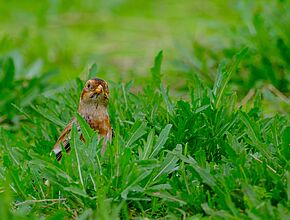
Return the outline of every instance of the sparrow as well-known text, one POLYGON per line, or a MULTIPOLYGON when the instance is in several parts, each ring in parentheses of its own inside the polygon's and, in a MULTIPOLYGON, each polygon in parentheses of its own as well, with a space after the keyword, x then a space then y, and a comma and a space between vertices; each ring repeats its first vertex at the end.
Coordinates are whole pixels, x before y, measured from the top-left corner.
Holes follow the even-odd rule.
MULTIPOLYGON (((83 89, 81 94, 79 103, 78 112, 85 120, 90 126, 94 130, 98 133, 98 139, 103 138, 103 142, 101 151, 101 155, 104 155, 106 148, 107 142, 112 142, 113 130, 110 123, 110 119, 108 111, 109 93, 108 85, 106 81, 98 78, 94 78, 87 81, 83 89)), ((74 122, 75 123, 81 140, 85 141, 81 133, 81 129, 77 121, 76 117, 73 117, 64 129, 61 134, 53 148, 51 154, 53 151, 55 155, 58 162, 60 162, 62 158, 62 145, 66 152, 70 153, 71 149, 69 141, 71 137, 71 130, 74 122)))

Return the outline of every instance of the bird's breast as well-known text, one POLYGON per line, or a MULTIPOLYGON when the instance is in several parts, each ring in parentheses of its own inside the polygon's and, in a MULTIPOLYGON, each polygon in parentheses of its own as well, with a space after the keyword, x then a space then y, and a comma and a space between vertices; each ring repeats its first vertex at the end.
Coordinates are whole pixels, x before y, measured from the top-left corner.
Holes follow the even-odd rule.
POLYGON ((93 129, 99 133, 100 135, 105 136, 111 129, 110 121, 108 113, 102 112, 104 113, 96 112, 91 112, 87 114, 82 115, 84 116, 83 117, 90 126, 93 129))
POLYGON ((109 123, 109 118, 106 118, 102 120, 95 119, 97 120, 92 120, 89 122, 88 123, 92 129, 97 130, 100 135, 104 136, 111 130, 110 121, 109 123))

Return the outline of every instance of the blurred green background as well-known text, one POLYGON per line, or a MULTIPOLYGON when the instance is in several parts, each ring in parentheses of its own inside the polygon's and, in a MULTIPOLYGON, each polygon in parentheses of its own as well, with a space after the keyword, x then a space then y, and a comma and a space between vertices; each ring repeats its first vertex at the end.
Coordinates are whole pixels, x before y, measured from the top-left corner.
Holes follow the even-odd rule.
POLYGON ((97 63, 100 70, 100 76, 115 81, 120 79, 142 81, 148 74, 148 68, 152 63, 153 58, 159 50, 163 50, 165 58, 163 65, 163 71, 165 75, 165 81, 172 82, 177 76, 183 78, 177 87, 182 87, 185 80, 195 74, 209 82, 213 82, 218 64, 224 60, 229 59, 242 48, 246 47, 250 48, 248 59, 242 66, 246 69, 236 80, 237 84, 242 83, 246 93, 251 88, 261 79, 273 84, 284 92, 289 92, 289 32, 289 1, 261 1, 223 1, 219 0, 205 1, 175 1, 171 0, 163 1, 139 1, 123 0, 95 1, 91 0, 81 1, 59 1, 55 0, 37 1, 7 1, 1 0, 0 9, 0 48, 1 54, 13 56, 16 61, 16 75, 23 71, 24 66, 32 67, 28 75, 38 74, 42 71, 56 69, 60 72, 52 79, 56 82, 65 82, 83 74, 92 63, 97 63))
POLYGON ((1 1, 0 12, 1 41, 0 46, 1 52, 9 53, 15 56, 22 56, 18 64, 19 68, 27 63, 33 65, 32 62, 37 62, 36 66, 41 66, 45 69, 58 68, 60 72, 56 79, 61 82, 79 76, 90 64, 95 62, 100 65, 102 72, 115 79, 133 77, 137 74, 146 74, 146 68, 151 65, 153 56, 163 48, 166 59, 164 69, 168 70, 172 68, 170 61, 180 58, 179 53, 184 53, 185 47, 188 53, 194 44, 201 44, 211 50, 216 51, 231 46, 232 41, 246 33, 237 33, 237 29, 246 27, 245 32, 255 31, 251 19, 252 14, 266 7, 267 11, 273 9, 273 2, 265 5, 263 1, 226 1, 217 0, 207 1, 176 1, 172 0, 152 1, 112 0, 96 1, 91 0, 81 1, 59 1, 55 0, 43 1, 1 1))
POLYGON ((50 94, 61 89, 64 84, 78 77, 85 81, 90 66, 96 62, 98 69, 97 76, 112 82, 121 82, 135 81, 134 88, 138 90, 150 76, 150 70, 155 55, 162 49, 164 57, 162 65, 163 83, 169 87, 172 96, 176 98, 188 98, 188 88, 194 86, 194 78, 200 79, 212 88, 219 65, 230 62, 235 54, 247 47, 249 51, 240 64, 238 73, 234 75, 230 83, 231 90, 236 91, 241 104, 245 104, 255 96, 258 90, 263 96, 263 105, 268 113, 275 114, 276 112, 289 113, 290 69, 290 24, 289 1, 273 0, 267 2, 260 0, 223 1, 219 0, 205 1, 170 1, 150 1, 114 0, 95 1, 91 0, 79 1, 60 1, 56 0, 32 1, 0 0, 0 63, 1 67, 0 76, 2 87, 0 105, 1 112, 0 123, 14 124, 18 121, 11 112, 11 102, 21 107, 29 106, 42 93, 50 94), (6 61, 10 57, 13 61, 13 73, 5 72, 12 64, 6 61))
MULTIPOLYGON (((150 1, 114 0, 95 1, 91 0, 79 1, 61 1, 55 0, 33 1, 0 0, 0 57, 3 61, 8 57, 13 57, 15 68, 15 79, 31 79, 49 71, 55 71, 54 76, 46 79, 46 84, 55 83, 56 86, 79 77, 84 80, 90 66, 95 62, 98 66, 98 76, 114 82, 135 80, 136 85, 142 85, 143 80, 149 77, 154 56, 162 49, 164 54, 162 69, 164 83, 170 86, 173 96, 187 97, 188 83, 196 76, 212 87, 220 63, 227 62, 239 51, 244 48, 249 48, 247 56, 240 65, 239 75, 235 75, 231 83, 232 89, 238 92, 238 96, 241 101, 248 94, 254 94, 253 89, 261 89, 270 103, 266 107, 274 112, 279 111, 285 112, 285 102, 287 112, 289 103, 290 61, 290 24, 289 1, 276 0, 266 1, 252 1, 248 0, 236 1, 223 1, 219 0, 205 1, 175 1, 171 0, 150 1), (280 109, 281 101, 284 106, 280 109)), ((5 77, 2 73, 1 80, 5 77)))
POLYGON ((237 11, 239 6, 235 1, 175 1, 171 0, 165 1, 140 1, 114 0, 94 1, 90 0, 82 1, 59 1, 55 0, 43 1, 1 1, 0 12, 1 40, 0 47, 1 51, 16 56, 22 56, 19 66, 27 64, 41 66, 46 70, 53 68, 59 68, 59 75, 54 79, 60 82, 70 80, 84 72, 95 61, 101 68, 101 73, 114 80, 121 78, 134 79, 136 74, 145 75, 148 68, 151 64, 153 58, 158 51, 163 49, 166 57, 164 69, 169 70, 173 59, 178 57, 178 49, 191 47, 192 42, 202 42, 211 47, 222 47, 229 41, 227 37, 229 30, 240 22, 240 16, 237 11))

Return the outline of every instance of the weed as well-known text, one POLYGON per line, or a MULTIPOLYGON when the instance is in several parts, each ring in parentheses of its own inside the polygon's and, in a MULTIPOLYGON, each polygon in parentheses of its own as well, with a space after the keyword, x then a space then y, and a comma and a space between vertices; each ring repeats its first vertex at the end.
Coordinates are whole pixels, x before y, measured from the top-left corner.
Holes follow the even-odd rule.
MULTIPOLYGON (((233 74, 243 57, 244 50, 236 56, 231 66, 221 66, 213 88, 207 87, 197 77, 190 82, 190 101, 180 99, 176 101, 171 99, 167 89, 163 87, 161 71, 162 53, 158 54, 151 72, 152 77, 139 93, 131 93, 132 82, 126 84, 111 82, 110 115, 115 131, 115 137, 104 156, 100 157, 100 145, 95 132, 77 115, 86 143, 80 141, 76 127, 73 125, 71 142, 72 150, 70 155, 64 155, 62 163, 58 164, 53 157, 49 157, 49 153, 60 131, 69 120, 76 113, 78 96, 84 84, 79 79, 67 86, 63 91, 45 96, 41 93, 26 106, 15 103, 16 110, 10 112, 12 116, 19 115, 26 118, 16 132, 2 126, 0 130, 1 180, 0 196, 2 218, 36 218, 40 217, 94 219, 129 219, 137 217, 160 218, 205 217, 233 219, 250 218, 269 219, 278 218, 288 218, 289 198, 289 115, 277 115, 273 117, 265 117, 259 103, 260 97, 256 96, 255 104, 248 110, 238 106, 236 96, 228 86, 233 74)), ((2 69, 11 71, 13 60, 9 60, 9 64, 2 65, 2 69)), ((94 66, 89 74, 96 74, 94 66)), ((17 82, 11 78, 13 84, 17 82)))

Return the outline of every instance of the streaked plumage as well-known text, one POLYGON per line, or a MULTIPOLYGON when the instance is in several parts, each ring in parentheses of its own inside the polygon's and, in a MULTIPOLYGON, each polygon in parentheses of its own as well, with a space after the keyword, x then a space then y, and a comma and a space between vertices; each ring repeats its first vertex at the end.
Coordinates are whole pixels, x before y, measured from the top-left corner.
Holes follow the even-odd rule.
MULTIPOLYGON (((78 108, 78 112, 96 132, 98 132, 99 139, 103 137, 103 143, 101 151, 101 156, 105 153, 107 141, 111 142, 113 133, 110 123, 110 120, 108 112, 109 90, 108 87, 107 82, 101 79, 95 78, 87 81, 83 90, 81 94, 79 107, 78 108)), ((62 160, 62 145, 68 154, 71 150, 69 141, 70 141, 72 125, 75 123, 77 127, 78 132, 81 134, 81 130, 79 126, 75 117, 72 118, 72 119, 64 129, 60 135, 57 141, 52 150, 55 154, 58 161, 62 160)), ((82 134, 80 139, 84 140, 82 134)))

